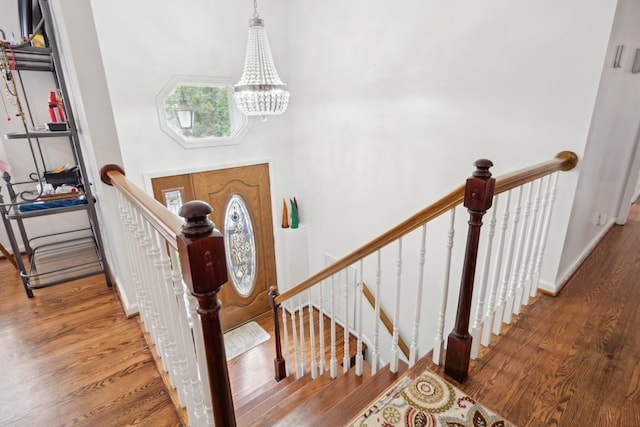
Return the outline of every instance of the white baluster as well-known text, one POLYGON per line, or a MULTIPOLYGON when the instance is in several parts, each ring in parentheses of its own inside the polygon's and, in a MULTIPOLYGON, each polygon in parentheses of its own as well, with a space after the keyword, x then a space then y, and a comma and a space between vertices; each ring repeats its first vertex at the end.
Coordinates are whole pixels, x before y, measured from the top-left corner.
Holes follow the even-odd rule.
POLYGON ((550 195, 545 194, 545 199, 549 199, 547 210, 543 209, 544 213, 544 217, 543 228, 541 232, 541 242, 537 254, 535 267, 532 282, 532 293, 537 292, 538 286, 539 288, 540 273, 545 250, 548 237, 553 207, 556 198, 557 188, 557 184, 559 172, 555 172, 550 179, 552 182, 550 195))
POLYGON ((148 260, 150 272, 150 286, 154 289, 158 318, 159 329, 162 343, 161 351, 162 363, 164 369, 169 375, 172 385, 175 379, 172 375, 173 365, 171 346, 171 340, 168 327, 167 308, 167 298, 165 292, 164 281, 161 273, 160 254, 160 250, 154 235, 155 230, 145 218, 143 225, 148 242, 148 260))
POLYGON ((147 316, 146 309, 141 292, 141 286, 138 272, 139 264, 137 260, 137 256, 136 243, 133 238, 133 222, 130 215, 128 203, 124 198, 121 192, 117 191, 120 214, 123 223, 127 232, 125 234, 126 249, 130 263, 132 278, 136 295, 136 299, 138 303, 139 317, 145 331, 149 332, 145 324, 145 320, 147 316))
POLYGON ((390 359, 390 371, 397 374, 399 365, 399 349, 398 345, 399 339, 399 324, 400 302, 401 273, 402 271, 402 238, 398 238, 398 253, 396 277, 396 286, 394 304, 392 345, 390 359))
POLYGON ((146 332, 151 336, 152 332, 151 327, 151 320, 150 310, 146 298, 145 291, 142 284, 142 262, 136 228, 134 214, 130 202, 123 198, 123 202, 128 233, 125 233, 128 241, 132 260, 131 267, 133 275, 141 322, 146 332))
POLYGON ((356 365, 356 376, 362 376, 363 372, 363 365, 362 322, 362 310, 363 288, 364 284, 363 273, 363 261, 361 258, 359 265, 360 278, 357 287, 357 333, 356 365))
POLYGON ((520 214, 522 210, 522 200, 524 191, 524 187, 520 186, 516 205, 514 211, 514 219, 513 228, 511 232, 510 237, 507 261, 503 275, 503 282, 502 286, 509 291, 503 304, 496 312, 496 317, 494 321, 494 333, 500 335, 502 323, 510 323, 511 319, 513 302, 515 297, 515 292, 516 280, 512 280, 513 274, 517 274, 517 263, 515 255, 517 251, 517 234, 520 223, 520 214), (496 321, 500 319, 499 323, 496 321))
POLYGON ((209 418, 213 423, 212 404, 212 400, 207 372, 204 342, 201 321, 199 314, 197 313, 198 305, 197 299, 189 292, 186 292, 187 302, 191 321, 193 337, 192 343, 195 365, 197 368, 197 373, 192 379, 192 393, 195 404, 195 420, 189 422, 198 425, 207 425, 209 418))
POLYGON ((349 284, 349 274, 348 270, 344 270, 344 275, 343 290, 344 306, 343 313, 344 317, 343 324, 343 372, 346 373, 350 368, 350 361, 349 352, 350 354, 349 343, 350 338, 349 329, 349 294, 348 290, 349 284))
POLYGON ((330 378, 337 378, 337 370, 336 347, 336 333, 335 310, 335 275, 331 277, 330 299, 331 311, 331 333, 330 354, 330 378))
POLYGON ((450 209, 450 219, 447 242, 447 249, 443 284, 441 296, 441 303, 438 318, 438 323, 433 351, 433 362, 438 365, 442 365, 444 361, 444 331, 446 310, 448 302, 448 297, 450 282, 451 263, 452 255, 452 250, 454 242, 455 228, 455 208, 450 209))
POLYGON ((152 326, 155 331, 156 340, 155 344, 158 357, 163 358, 165 355, 165 335, 161 323, 161 319, 153 275, 154 270, 152 265, 151 242, 145 227, 145 220, 141 213, 137 211, 137 220, 141 235, 141 245, 144 255, 143 260, 144 278, 143 283, 149 297, 152 316, 152 326))
MULTIPOLYGON (((481 344, 487 346, 490 344, 494 315, 497 305, 496 300, 499 286, 500 272, 502 267, 503 255, 507 231, 509 215, 509 210, 511 195, 511 190, 507 194, 507 198, 501 221, 501 229, 497 252, 491 280, 491 290, 483 321, 482 329, 481 344)), ((504 300, 504 296, 501 298, 504 300)))
MULTIPOLYGON (((167 255, 166 243, 155 228, 151 228, 153 244, 158 273, 161 279, 158 284, 162 294, 163 304, 165 311, 163 311, 167 330, 167 358, 170 364, 165 368, 168 370, 172 385, 178 389, 182 383, 181 377, 181 373, 176 365, 177 357, 177 337, 179 333, 177 329, 179 325, 176 310, 177 308, 173 299, 173 291, 172 276, 170 266, 170 261, 167 255)), ((180 403, 184 397, 179 391, 178 395, 180 403)))
POLYGON ((293 345, 293 350, 294 358, 296 369, 296 378, 301 378, 304 374, 302 367, 302 363, 299 358, 298 341, 297 331, 296 316, 296 310, 294 306, 293 308, 293 303, 291 302, 292 307, 290 312, 292 329, 293 345))
MULTIPOLYGON (((526 272, 526 258, 529 246, 528 241, 528 236, 530 235, 531 223, 530 219, 531 217, 534 194, 534 182, 531 182, 528 186, 528 196, 525 206, 523 222, 519 238, 518 249, 516 257, 516 262, 514 268, 514 276, 517 280, 517 284, 515 296, 511 310, 513 314, 519 314, 521 310, 521 306, 522 296, 524 292, 524 279, 526 272)), ((509 316, 509 324, 511 321, 511 316, 509 316)))
POLYGON ((302 376, 306 373, 306 350, 305 339, 304 316, 304 309, 302 295, 303 294, 299 294, 298 305, 299 303, 299 320, 300 324, 299 328, 300 332, 300 354, 299 358, 301 365, 302 376))
POLYGON ((419 274, 416 293, 416 301, 414 313, 414 319, 412 333, 412 340, 410 348, 409 367, 414 366, 419 357, 418 341, 419 333, 420 314, 422 307, 422 295, 424 284, 424 272, 426 249, 426 234, 427 226, 425 223, 422 227, 421 244, 419 256, 419 274))
POLYGON ((309 298, 308 301, 309 327, 310 333, 309 337, 310 345, 310 353, 311 371, 311 375, 312 379, 317 379, 317 370, 316 355, 315 339, 314 316, 313 308, 312 304, 311 291, 308 291, 309 298))
POLYGON ((176 342, 177 346, 177 350, 176 367, 180 373, 181 384, 178 388, 182 390, 188 413, 195 414, 195 407, 193 385, 194 382, 198 382, 197 375, 197 364, 193 344, 191 326, 189 320, 188 310, 185 300, 185 288, 182 279, 177 252, 171 248, 170 253, 171 275, 171 280, 174 293, 174 300, 177 310, 177 322, 180 333, 176 342))
POLYGON ((283 302, 282 307, 283 330, 284 340, 284 354, 286 375, 289 376, 291 372, 290 352, 289 343, 289 337, 287 316, 286 312, 287 312, 286 306, 283 302))
POLYGON ((525 267, 524 288, 523 296, 521 302, 524 307, 529 304, 530 295, 532 286, 532 279, 535 266, 535 260, 540 242, 540 237, 542 226, 542 222, 544 218, 544 209, 541 209, 543 186, 543 178, 538 180, 538 189, 534 203, 530 232, 528 239, 529 246, 524 260, 523 261, 523 267, 525 267))
POLYGON ((318 356, 319 358, 319 372, 321 376, 326 370, 325 345, 324 329, 325 323, 324 296, 324 281, 320 283, 319 290, 319 348, 320 348, 318 356))
POLYGON ((374 326, 373 347, 371 365, 371 371, 373 376, 377 372, 379 361, 379 350, 380 308, 381 275, 381 251, 378 249, 377 254, 376 283, 375 305, 374 310, 374 326))
POLYGON ((162 287, 158 285, 162 282, 158 267, 159 249, 154 245, 154 241, 152 237, 152 228, 148 221, 141 216, 141 221, 145 236, 145 244, 147 256, 148 284, 152 297, 154 308, 154 312, 157 317, 157 324, 159 341, 156 345, 158 354, 162 359, 162 365, 166 372, 171 371, 171 364, 169 354, 169 338, 166 324, 167 320, 165 317, 165 309, 162 294, 162 287))
POLYGON ((156 352, 159 357, 162 357, 162 351, 163 337, 161 337, 159 330, 159 316, 155 302, 155 296, 153 292, 153 287, 150 286, 150 271, 148 259, 148 252, 150 244, 144 232, 141 215, 134 210, 133 215, 135 232, 135 236, 138 242, 141 279, 141 283, 146 302, 148 306, 149 324, 151 331, 150 335, 156 348, 156 352))
POLYGON ((478 302, 477 304, 475 317, 471 332, 472 340, 471 359, 477 359, 480 343, 480 339, 485 300, 492 254, 493 240, 495 233, 496 217, 499 204, 499 195, 495 195, 493 205, 491 212, 491 216, 488 229, 488 236, 484 258, 483 268, 480 285, 478 302))

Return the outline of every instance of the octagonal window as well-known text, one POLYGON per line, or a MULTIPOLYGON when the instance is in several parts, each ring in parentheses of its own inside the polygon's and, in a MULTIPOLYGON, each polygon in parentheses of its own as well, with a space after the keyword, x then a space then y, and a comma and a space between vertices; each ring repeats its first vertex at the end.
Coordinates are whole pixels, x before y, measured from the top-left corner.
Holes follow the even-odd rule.
POLYGON ((177 142, 186 148, 192 148, 215 145, 225 145, 238 143, 246 128, 248 120, 237 108, 233 100, 233 87, 226 79, 177 76, 172 79, 158 96, 157 103, 161 129, 177 142))

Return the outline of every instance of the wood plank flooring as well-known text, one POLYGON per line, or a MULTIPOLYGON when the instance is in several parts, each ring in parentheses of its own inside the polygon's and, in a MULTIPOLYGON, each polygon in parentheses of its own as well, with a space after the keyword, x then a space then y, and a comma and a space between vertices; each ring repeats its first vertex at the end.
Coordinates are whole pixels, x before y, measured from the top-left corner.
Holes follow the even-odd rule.
POLYGON ((181 425, 135 319, 127 319, 115 292, 106 286, 102 275, 95 276, 45 289, 35 290, 35 298, 27 299, 17 272, 8 260, 3 259, 0 263, 0 426, 59 426, 63 425, 106 426, 139 425, 170 426, 181 425))
MULTIPOLYGON (((275 344, 272 312, 254 319, 270 336, 269 340, 229 361, 228 365, 229 369, 231 386, 234 398, 234 406, 236 413, 250 400, 264 393, 265 389, 274 394, 282 388, 274 379, 275 375, 274 366, 275 344)), ((340 365, 338 369, 342 370, 341 366, 344 350, 343 328, 336 324, 336 357, 340 365)), ((310 352, 309 333, 309 320, 307 308, 305 310, 304 320, 306 357, 305 364, 308 373, 310 369, 310 361, 308 356, 310 352)), ((293 343, 292 330, 289 318, 289 340, 291 371, 295 377, 295 369, 293 357, 293 343)), ((325 342, 330 343, 330 319, 325 317, 324 321, 325 342)), ((349 353, 352 359, 356 353, 356 340, 350 336, 349 353)), ((314 324, 317 331, 319 314, 315 309, 314 314, 314 324)), ((330 356, 328 346, 325 351, 325 359, 328 363, 330 356)), ((297 317, 297 325, 300 317, 297 317)), ((284 340, 282 344, 284 352, 284 340)), ((316 349, 319 345, 316 341, 316 349)))
MULTIPOLYGON (((627 225, 613 227, 556 298, 542 295, 520 315, 504 336, 496 340, 489 349, 483 350, 478 360, 471 363, 469 379, 459 388, 520 426, 607 426, 640 427, 640 272, 640 206, 634 204, 627 225)), ((442 368, 431 366, 434 370, 442 375, 442 368)))
MULTIPOLYGON (((136 318, 127 319, 116 293, 106 285, 101 275, 34 291, 35 298, 27 299, 17 271, 6 258, 0 261, 0 373, 0 426, 61 425, 113 426, 126 425, 172 426, 181 424, 136 318)), ((267 389, 274 392, 283 387, 274 380, 274 345, 272 315, 268 314, 255 320, 272 336, 268 341, 229 361, 230 378, 236 410, 267 389)), ((341 362, 343 351, 343 329, 336 325, 337 357, 341 362)), ((325 318, 325 340, 329 343, 330 323, 325 318)), ((349 353, 355 354, 355 341, 351 340, 349 353)), ((305 309, 305 327, 308 331, 308 316, 305 309)), ((318 325, 318 313, 314 312, 315 324, 318 325)), ((293 345, 291 327, 289 343, 293 345)))
MULTIPOLYGON (((556 298, 542 295, 518 317, 517 322, 471 365, 470 378, 460 388, 487 406, 521 426, 640 426, 640 283, 640 206, 633 206, 627 226, 614 227, 556 298)), ((1 259, 0 267, 0 426, 61 425, 137 425, 162 426, 179 425, 179 420, 160 378, 136 320, 126 318, 115 293, 105 286, 102 275, 36 291, 33 299, 26 299, 18 274, 8 260, 1 259)), ((268 344, 229 363, 236 410, 254 405, 251 401, 272 386, 273 356, 268 344)), ((260 319, 259 323, 271 333, 269 323, 260 319)), ((321 396, 314 396, 314 405, 320 404, 321 396)), ((442 370, 427 363, 436 372, 442 370)))

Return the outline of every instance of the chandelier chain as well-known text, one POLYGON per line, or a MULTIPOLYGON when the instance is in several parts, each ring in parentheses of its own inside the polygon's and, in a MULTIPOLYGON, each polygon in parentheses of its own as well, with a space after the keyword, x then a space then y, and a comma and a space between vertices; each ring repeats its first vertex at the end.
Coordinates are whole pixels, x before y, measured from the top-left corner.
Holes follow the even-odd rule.
POLYGON ((257 0, 255 0, 253 1, 254 7, 254 12, 253 16, 255 19, 259 18, 259 13, 257 11, 257 0))

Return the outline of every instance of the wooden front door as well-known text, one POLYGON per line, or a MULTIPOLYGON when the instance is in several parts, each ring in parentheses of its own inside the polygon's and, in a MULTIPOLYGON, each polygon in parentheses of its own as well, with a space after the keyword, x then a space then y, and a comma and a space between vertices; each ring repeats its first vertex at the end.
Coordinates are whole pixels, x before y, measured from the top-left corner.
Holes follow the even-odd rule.
POLYGON ((270 286, 276 285, 276 274, 269 174, 268 164, 255 165, 153 179, 154 196, 165 205, 167 191, 183 188, 183 203, 192 198, 205 201, 213 207, 214 211, 209 217, 225 237, 225 244, 229 281, 223 287, 219 295, 222 304, 221 319, 224 332, 269 311, 268 291, 270 286))

